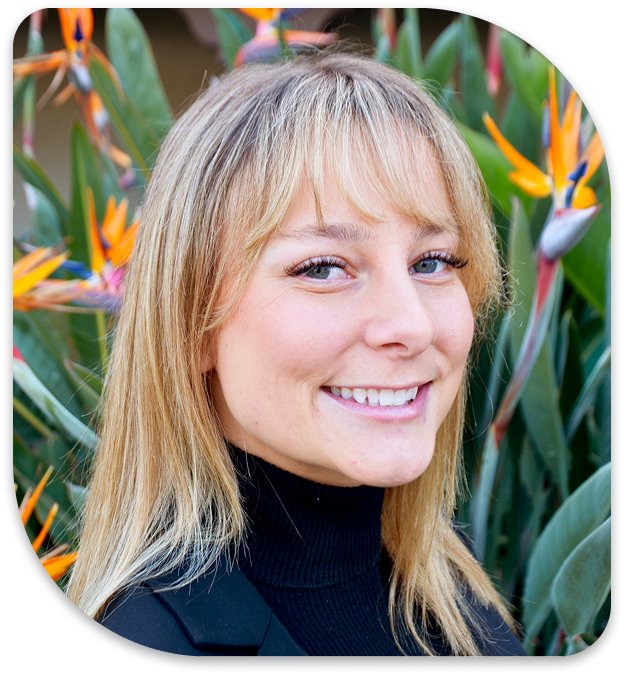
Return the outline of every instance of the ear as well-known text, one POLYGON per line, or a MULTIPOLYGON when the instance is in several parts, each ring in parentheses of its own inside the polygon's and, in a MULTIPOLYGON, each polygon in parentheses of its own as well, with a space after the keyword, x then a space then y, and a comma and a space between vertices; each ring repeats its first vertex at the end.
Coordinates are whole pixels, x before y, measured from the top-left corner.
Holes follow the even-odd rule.
POLYGON ((209 372, 214 369, 215 365, 215 361, 209 354, 206 350, 200 357, 200 371, 205 374, 209 372))

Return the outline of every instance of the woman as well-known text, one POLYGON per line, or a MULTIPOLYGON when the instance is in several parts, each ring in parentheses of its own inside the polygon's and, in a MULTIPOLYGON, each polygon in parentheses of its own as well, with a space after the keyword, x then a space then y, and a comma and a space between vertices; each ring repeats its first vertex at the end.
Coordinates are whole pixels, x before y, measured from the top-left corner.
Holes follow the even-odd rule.
POLYGON ((385 66, 356 57, 336 54, 301 58, 278 66, 254 65, 225 76, 182 115, 167 138, 150 181, 109 371, 102 427, 78 559, 68 591, 76 605, 114 631, 144 645, 181 654, 522 654, 508 611, 453 522, 465 399, 466 364, 475 331, 499 299, 501 275, 480 172, 450 121, 411 80, 385 66))

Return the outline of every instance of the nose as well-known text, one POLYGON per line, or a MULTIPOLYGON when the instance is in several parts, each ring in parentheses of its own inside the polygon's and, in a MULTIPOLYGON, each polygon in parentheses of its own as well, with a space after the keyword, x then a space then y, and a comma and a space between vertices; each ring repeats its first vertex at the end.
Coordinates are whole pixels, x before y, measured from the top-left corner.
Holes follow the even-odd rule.
POLYGON ((367 317, 364 333, 366 343, 373 349, 404 358, 412 357, 425 351, 437 339, 437 327, 435 318, 422 290, 408 273, 387 275, 373 283, 369 297, 365 300, 368 304, 367 317))

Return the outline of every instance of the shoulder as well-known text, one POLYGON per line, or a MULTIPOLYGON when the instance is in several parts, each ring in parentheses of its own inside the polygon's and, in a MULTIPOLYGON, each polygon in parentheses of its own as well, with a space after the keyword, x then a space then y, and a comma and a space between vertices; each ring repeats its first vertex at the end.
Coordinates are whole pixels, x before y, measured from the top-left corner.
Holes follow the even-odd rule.
POLYGON ((238 568, 226 569, 222 567, 176 590, 169 589, 181 575, 178 571, 149 580, 120 594, 111 600, 98 619, 101 624, 125 638, 148 647, 171 653, 199 656, 215 655, 295 655, 304 653, 293 640, 252 585, 238 568))
MULTIPOLYGON (((478 628, 477 634, 474 636, 481 653, 488 656, 527 656, 526 652, 518 638, 494 607, 490 606, 485 607, 477 602, 470 590, 466 587, 466 598, 471 609, 478 628)), ((453 530, 475 558, 475 548, 474 543, 457 521, 453 521, 453 530)))

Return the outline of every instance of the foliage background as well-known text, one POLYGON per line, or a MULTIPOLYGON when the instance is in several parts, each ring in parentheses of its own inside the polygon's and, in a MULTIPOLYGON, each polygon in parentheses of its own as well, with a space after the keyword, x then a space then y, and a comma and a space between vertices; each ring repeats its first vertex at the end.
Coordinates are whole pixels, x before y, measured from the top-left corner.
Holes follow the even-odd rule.
MULTIPOLYGON (((487 542, 479 554, 505 595, 517 608, 517 616, 529 633, 526 648, 537 655, 558 655, 583 649, 605 631, 610 612, 609 586, 587 582, 596 576, 596 546, 561 596, 574 598, 574 610, 583 614, 577 633, 566 632, 567 610, 556 606, 555 579, 570 554, 589 537, 602 535, 610 508, 611 387, 610 363, 603 360, 610 346, 611 322, 610 269, 610 180, 605 162, 591 181, 603 207, 580 245, 564 256, 548 335, 500 451, 487 523, 487 542), (560 565, 540 577, 536 570, 553 558, 552 546, 561 544, 560 565), (537 617, 526 597, 549 598, 543 620, 537 617), (565 498, 574 493, 578 496, 562 509, 565 498), (539 536, 553 520, 547 539, 539 536)), ((508 181, 510 166, 483 127, 482 113, 488 110, 512 145, 538 166, 544 167, 542 139, 543 105, 547 92, 547 59, 506 30, 501 36, 503 73, 500 91, 492 97, 487 88, 484 45, 472 17, 461 14, 419 58, 420 30, 418 13, 398 11, 396 17, 399 30, 394 50, 387 16, 369 13, 371 39, 379 57, 415 76, 432 82, 441 102, 457 120, 480 163, 493 198, 494 217, 509 270, 513 312, 499 318, 474 362, 469 428, 465 440, 468 481, 473 496, 478 495, 486 432, 513 369, 527 323, 535 281, 532 256, 550 209, 549 199, 532 199, 508 181)), ((91 422, 101 383, 110 316, 103 314, 63 314, 40 310, 14 314, 14 341, 37 376, 77 421, 91 422)), ((91 64, 92 81, 109 111, 115 143, 131 153, 139 179, 130 190, 133 203, 138 205, 144 184, 140 169, 151 166, 157 145, 171 118, 170 105, 152 94, 159 91, 157 68, 151 65, 149 39, 130 10, 108 10, 104 48, 120 76, 130 103, 122 103, 98 63, 91 64), (141 59, 126 49, 133 40, 141 59), (154 125, 154 109, 155 105, 162 124, 154 125)), ((58 419, 48 420, 25 390, 14 383, 15 399, 44 425, 37 426, 20 414, 14 415, 14 477, 18 485, 18 502, 49 464, 55 467, 55 478, 46 489, 36 513, 41 524, 53 500, 61 505, 47 546, 65 542, 75 546, 74 515, 79 505, 90 452, 58 419)), ((52 188, 56 176, 22 171, 35 184, 39 179, 39 198, 29 228, 19 238, 37 246, 54 245, 69 235, 73 260, 91 263, 84 215, 86 186, 93 188, 100 222, 108 193, 124 197, 111 163, 94 149, 82 121, 73 122, 71 140, 71 193, 67 204, 52 188)), ((227 60, 254 35, 233 10, 213 9, 227 60)), ((458 518, 474 536, 474 516, 468 503, 459 510, 458 518)), ((562 101, 570 87, 559 77, 562 101)), ((32 541, 37 529, 31 525, 28 535, 32 541)))

